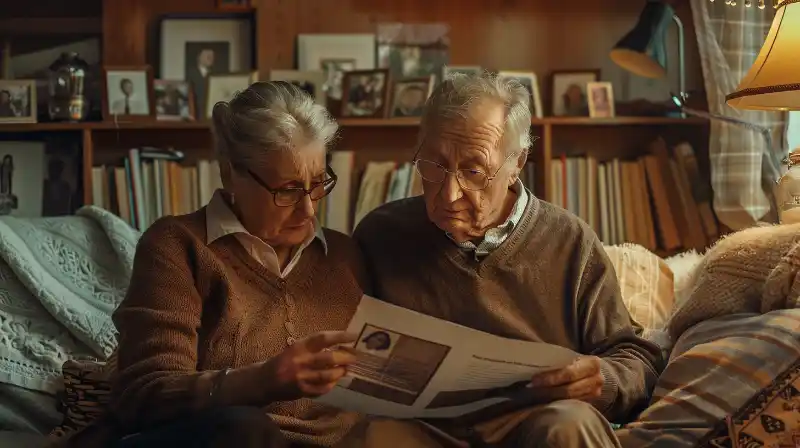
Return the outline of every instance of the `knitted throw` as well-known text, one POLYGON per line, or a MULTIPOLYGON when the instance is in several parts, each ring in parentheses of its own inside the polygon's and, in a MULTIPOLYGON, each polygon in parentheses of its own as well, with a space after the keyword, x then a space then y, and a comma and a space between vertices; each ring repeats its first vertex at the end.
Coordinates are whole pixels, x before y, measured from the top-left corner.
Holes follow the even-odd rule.
POLYGON ((694 273, 687 299, 674 314, 667 326, 672 340, 676 340, 689 328, 703 321, 720 316, 742 313, 757 313, 764 314, 775 310, 800 308, 800 237, 800 224, 792 224, 750 228, 727 236, 710 249, 694 273))
POLYGON ((0 381, 44 392, 54 392, 60 385, 61 365, 68 359, 89 357, 105 359, 116 347, 116 332, 110 316, 124 296, 129 281, 135 249, 139 233, 113 214, 90 205, 79 210, 75 216, 51 218, 24 219, 7 216, 0 218, 0 381))

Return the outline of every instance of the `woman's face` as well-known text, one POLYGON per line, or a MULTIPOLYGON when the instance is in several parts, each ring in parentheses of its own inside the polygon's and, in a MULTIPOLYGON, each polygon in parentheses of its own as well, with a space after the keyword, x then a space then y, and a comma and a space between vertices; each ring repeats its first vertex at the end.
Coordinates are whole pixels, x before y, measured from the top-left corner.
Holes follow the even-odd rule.
POLYGON ((261 181, 272 189, 297 188, 310 189, 312 184, 322 182, 326 177, 325 148, 323 143, 314 143, 292 149, 268 151, 263 165, 259 166, 244 167, 252 171, 252 175, 244 169, 233 170, 228 190, 234 194, 235 206, 238 210, 244 227, 251 233, 274 247, 291 247, 302 243, 314 233, 314 219, 318 203, 305 194, 301 201, 293 206, 282 207, 275 204, 274 195, 261 186, 252 176, 256 175, 261 181))

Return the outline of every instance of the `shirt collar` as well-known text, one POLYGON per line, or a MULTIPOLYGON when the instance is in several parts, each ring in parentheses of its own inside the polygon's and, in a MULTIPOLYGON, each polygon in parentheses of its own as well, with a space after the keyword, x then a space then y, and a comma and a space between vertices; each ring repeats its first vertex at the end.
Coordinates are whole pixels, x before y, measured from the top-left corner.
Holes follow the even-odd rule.
MULTIPOLYGON (((240 233, 244 234, 251 235, 241 223, 233 211, 232 211, 223 197, 222 190, 217 189, 206 207, 206 229, 207 233, 206 244, 209 245, 215 241, 227 235, 240 233)), ((315 230, 314 234, 305 241, 302 246, 304 247, 310 244, 314 239, 318 239, 322 245, 323 249, 326 254, 328 249, 323 229, 318 220, 314 217, 314 222, 315 230)))

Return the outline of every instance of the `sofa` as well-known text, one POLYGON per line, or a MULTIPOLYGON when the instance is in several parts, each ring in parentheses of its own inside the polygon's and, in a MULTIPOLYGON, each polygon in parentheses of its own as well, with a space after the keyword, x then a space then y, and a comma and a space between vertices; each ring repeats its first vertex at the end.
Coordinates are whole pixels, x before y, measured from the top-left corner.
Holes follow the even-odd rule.
MULTIPOLYGON (((743 231, 744 237, 730 237, 704 254, 689 252, 663 260, 640 246, 628 244, 606 247, 620 283, 623 297, 633 319, 643 327, 645 336, 660 345, 669 361, 646 408, 633 422, 624 422, 618 433, 623 446, 648 447, 733 446, 729 433, 755 447, 800 435, 800 302, 771 309, 740 308, 721 312, 713 306, 714 296, 697 285, 706 285, 705 276, 731 275, 724 262, 753 253, 753 247, 742 248, 755 237, 743 231), (698 306, 710 314, 692 313, 703 318, 677 334, 670 334, 672 319, 698 306)), ((138 234, 113 215, 93 207, 85 207, 72 217, 26 220, 9 217, 0 218, 0 323, 8 332, 9 322, 24 326, 27 341, 24 349, 5 334, 0 353, 0 447, 39 447, 85 425, 101 414, 109 395, 108 372, 114 369, 103 363, 113 349, 113 327, 109 327, 110 314, 124 294, 138 234), (16 365, 28 366, 24 372, 11 372, 16 365), (11 307, 9 303, 27 303, 28 307, 11 307)), ((778 278, 781 291, 769 291, 761 295, 794 295, 790 273, 778 278)), ((746 271, 743 289, 752 293, 755 284, 764 279, 746 271)), ((785 258, 782 254, 768 263, 779 266, 785 258)), ((769 249, 769 238, 755 236, 769 249)), ((775 268, 763 275, 774 275, 775 268)))

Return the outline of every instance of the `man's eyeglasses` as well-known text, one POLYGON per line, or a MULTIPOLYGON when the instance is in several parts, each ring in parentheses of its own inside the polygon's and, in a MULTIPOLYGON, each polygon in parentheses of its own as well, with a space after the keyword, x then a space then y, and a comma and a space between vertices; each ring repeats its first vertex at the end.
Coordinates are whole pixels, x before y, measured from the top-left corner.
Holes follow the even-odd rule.
POLYGON ((487 188, 490 183, 497 175, 503 167, 516 153, 511 153, 503 162, 493 175, 489 175, 478 169, 466 169, 450 170, 435 162, 423 159, 415 159, 413 163, 422 179, 428 182, 435 183, 443 183, 448 173, 455 175, 458 183, 464 190, 478 191, 487 188))
POLYGON ((275 205, 281 207, 290 207, 295 205, 302 201, 307 194, 312 201, 317 201, 325 197, 332 191, 336 184, 338 178, 331 168, 327 166, 326 171, 327 178, 320 182, 312 183, 309 189, 298 187, 291 187, 274 189, 270 187, 254 173, 248 169, 247 172, 253 179, 257 183, 263 188, 272 194, 275 205))

